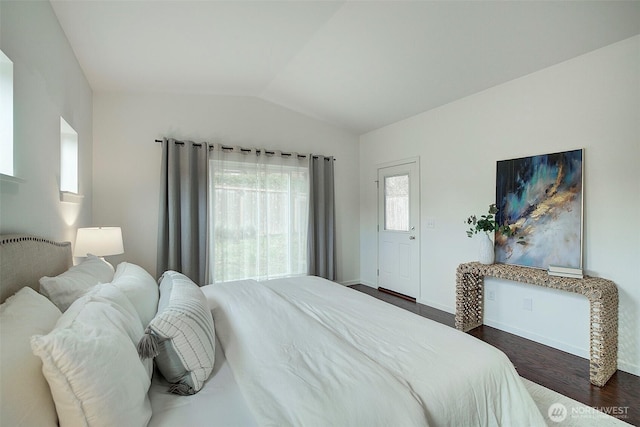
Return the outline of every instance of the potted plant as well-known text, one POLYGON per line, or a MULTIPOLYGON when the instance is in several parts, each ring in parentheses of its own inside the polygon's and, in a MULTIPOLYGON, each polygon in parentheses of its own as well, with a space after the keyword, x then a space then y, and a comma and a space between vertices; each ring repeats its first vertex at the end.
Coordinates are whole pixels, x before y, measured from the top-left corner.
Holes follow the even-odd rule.
POLYGON ((497 232, 509 236, 513 236, 513 230, 507 225, 499 225, 495 219, 495 215, 498 211, 496 204, 489 205, 488 214, 481 215, 479 219, 476 215, 472 215, 467 218, 466 223, 471 226, 467 232, 467 236, 470 238, 482 231, 484 235, 480 241, 479 256, 479 262, 486 264, 493 264, 495 257, 493 241, 490 239, 489 232, 493 233, 497 232))

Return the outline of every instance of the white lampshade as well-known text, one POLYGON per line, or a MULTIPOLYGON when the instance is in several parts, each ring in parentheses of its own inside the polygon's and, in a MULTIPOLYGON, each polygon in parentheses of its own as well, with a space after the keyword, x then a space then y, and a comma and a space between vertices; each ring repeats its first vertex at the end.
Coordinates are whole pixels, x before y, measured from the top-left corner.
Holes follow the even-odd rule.
POLYGON ((74 253, 74 257, 85 257, 90 254, 101 257, 120 254, 124 253, 122 234, 120 227, 92 227, 88 228, 79 228, 77 231, 74 253))

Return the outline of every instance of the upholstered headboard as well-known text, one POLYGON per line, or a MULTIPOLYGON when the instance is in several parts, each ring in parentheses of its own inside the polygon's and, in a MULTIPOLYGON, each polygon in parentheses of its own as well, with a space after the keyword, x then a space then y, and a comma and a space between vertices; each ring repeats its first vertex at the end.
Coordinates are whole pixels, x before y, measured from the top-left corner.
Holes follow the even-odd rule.
POLYGON ((32 236, 15 234, 17 235, 0 235, 0 303, 24 286, 28 286, 39 291, 39 279, 44 276, 55 276, 69 269, 72 265, 71 242, 56 242, 43 238, 32 236))

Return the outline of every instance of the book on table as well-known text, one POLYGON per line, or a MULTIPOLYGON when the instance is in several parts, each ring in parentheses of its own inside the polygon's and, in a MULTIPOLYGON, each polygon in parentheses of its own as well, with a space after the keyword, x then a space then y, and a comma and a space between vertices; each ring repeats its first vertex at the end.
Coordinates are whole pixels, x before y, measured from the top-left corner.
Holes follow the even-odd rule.
POLYGON ((561 266, 549 265, 548 270, 548 274, 554 276, 568 277, 579 278, 583 278, 583 273, 582 269, 578 268, 569 267, 561 266))

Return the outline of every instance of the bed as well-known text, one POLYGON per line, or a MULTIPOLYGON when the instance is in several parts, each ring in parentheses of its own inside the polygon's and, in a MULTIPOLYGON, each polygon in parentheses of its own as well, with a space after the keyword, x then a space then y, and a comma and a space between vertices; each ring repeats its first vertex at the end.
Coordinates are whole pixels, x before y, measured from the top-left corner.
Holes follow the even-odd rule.
MULTIPOLYGON (((298 277, 259 282, 248 280, 205 286, 194 291, 188 280, 176 272, 167 272, 153 288, 144 276, 144 292, 131 284, 147 274, 132 264, 117 265, 111 284, 98 284, 72 302, 64 314, 52 313, 56 320, 31 338, 31 360, 47 377, 38 379, 40 390, 31 394, 29 381, 23 393, 10 386, 24 410, 17 415, 26 426, 36 404, 29 401, 44 396, 52 409, 38 425, 122 425, 318 426, 476 426, 544 426, 544 420, 509 360, 498 350, 466 334, 395 307, 348 288, 316 277, 298 277), (216 333, 205 328, 191 337, 190 347, 203 345, 202 355, 186 361, 207 367, 205 371, 191 368, 191 382, 178 388, 162 368, 161 354, 164 347, 181 347, 177 337, 170 346, 158 339, 159 315, 191 308, 191 299, 174 297, 181 285, 206 307, 206 316, 199 312, 190 328, 210 319, 216 333), (65 383, 87 387, 70 399, 58 390, 61 386, 52 379, 48 337, 58 332, 55 348, 69 336, 65 328, 93 337, 89 343, 106 341, 87 357, 76 343, 62 360, 74 367, 65 383), (91 315, 84 314, 78 305, 97 307, 91 315), (102 383, 113 383, 108 391, 102 390, 102 383), (112 363, 118 374, 103 367, 112 363), (83 405, 76 406, 76 399, 84 399, 83 405), (81 424, 75 417, 82 411, 81 424), (114 351, 114 343, 123 348, 114 351)), ((40 290, 42 276, 58 276, 72 270, 70 245, 28 236, 0 236, 0 284, 3 301, 10 295, 36 292, 20 291, 24 287, 40 290)), ((9 402, 4 398, 8 380, 2 372, 3 416, 9 402)), ((179 315, 163 326, 170 329, 189 316, 179 315)), ((11 310, 3 307, 2 330, 10 329, 4 318, 11 310)), ((31 320, 13 319, 20 326, 31 320)), ((7 359, 3 345, 3 370, 7 359)))

